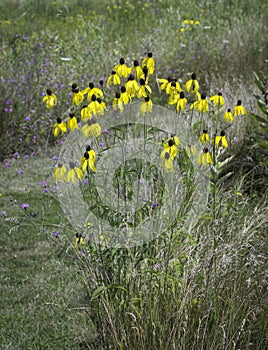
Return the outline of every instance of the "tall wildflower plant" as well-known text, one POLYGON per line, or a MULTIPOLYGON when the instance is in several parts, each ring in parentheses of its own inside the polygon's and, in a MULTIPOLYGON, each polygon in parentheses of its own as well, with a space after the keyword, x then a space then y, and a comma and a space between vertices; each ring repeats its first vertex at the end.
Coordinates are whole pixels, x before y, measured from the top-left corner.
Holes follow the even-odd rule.
MULTIPOLYGON (((149 349, 207 348, 228 349, 232 344, 245 347, 249 340, 243 333, 253 306, 249 300, 240 304, 245 316, 234 322, 236 310, 232 309, 233 317, 223 313, 223 308, 228 306, 220 290, 218 296, 214 291, 222 287, 220 281, 224 274, 224 269, 217 271, 218 266, 225 266, 227 259, 232 264, 237 280, 241 280, 244 260, 240 258, 238 241, 233 242, 232 234, 228 230, 232 209, 247 203, 240 199, 239 188, 231 192, 232 204, 230 208, 222 195, 224 181, 232 176, 232 172, 225 172, 225 167, 234 156, 227 152, 232 141, 231 131, 233 120, 246 117, 247 111, 240 99, 234 106, 225 106, 224 91, 210 96, 201 90, 198 78, 194 72, 186 82, 172 76, 157 79, 158 91, 166 101, 166 108, 154 105, 154 92, 151 85, 155 78, 155 63, 152 52, 148 52, 147 56, 140 61, 136 60, 129 64, 125 58, 120 58, 111 69, 106 79, 102 79, 97 83, 89 82, 87 87, 75 82, 70 85, 72 96, 68 110, 56 118, 52 132, 55 138, 61 138, 63 143, 54 172, 58 187, 60 204, 72 228, 70 237, 79 269, 88 294, 87 311, 97 332, 86 340, 88 348, 149 349), (221 324, 220 330, 213 334, 210 327, 221 324), (205 271, 201 263, 207 254, 205 271)), ((242 216, 236 219, 236 227, 242 225, 239 235, 240 243, 246 249, 252 242, 254 226, 250 237, 242 235, 247 228, 242 216)), ((48 86, 47 97, 43 97, 44 107, 53 109, 58 101, 48 86)), ((238 284, 227 292, 230 300, 236 299, 238 284)))

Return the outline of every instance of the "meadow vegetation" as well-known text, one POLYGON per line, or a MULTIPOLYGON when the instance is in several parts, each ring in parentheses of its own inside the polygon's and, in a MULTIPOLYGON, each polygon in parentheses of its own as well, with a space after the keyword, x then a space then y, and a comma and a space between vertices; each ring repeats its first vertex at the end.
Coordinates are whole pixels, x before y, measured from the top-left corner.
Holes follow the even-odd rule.
MULTIPOLYGON (((6 349, 194 349, 239 349, 264 350, 268 348, 267 237, 268 212, 267 208, 268 62, 268 5, 266 1, 206 0, 197 2, 192 0, 113 1, 61 0, 4 0, 0 3, 1 63, 0 173, 1 243, 1 348, 6 349), (176 78, 182 86, 196 73, 202 91, 209 97, 221 91, 225 99, 226 108, 234 106, 240 98, 248 113, 236 117, 234 123, 225 123, 222 112, 208 114, 215 134, 226 127, 229 146, 218 151, 212 141, 208 204, 190 233, 176 223, 168 232, 143 245, 126 248, 114 247, 104 248, 90 240, 90 233, 84 237, 85 243, 80 245, 79 234, 67 221, 58 199, 58 189, 53 173, 64 138, 53 135, 56 118, 66 119, 72 107, 72 84, 76 83, 84 90, 90 81, 100 88, 100 80, 106 81, 122 56, 129 67, 136 60, 140 62, 152 51, 156 68, 149 81, 152 91, 150 97, 154 104, 175 112, 175 106, 168 104, 168 97, 160 88, 159 79, 176 78), (57 104, 48 110, 42 100, 49 87, 57 97, 57 104)), ((114 98, 113 88, 105 85, 107 105, 110 109, 114 98)), ((196 119, 193 128, 199 137, 204 127, 203 120, 196 119)), ((187 118, 194 114, 188 109, 177 116, 187 118)), ((179 153, 180 161, 187 159, 185 154, 179 153)), ((184 167, 191 177, 192 168, 188 168, 184 167)), ((75 112, 80 112, 81 106, 75 106, 75 112)))

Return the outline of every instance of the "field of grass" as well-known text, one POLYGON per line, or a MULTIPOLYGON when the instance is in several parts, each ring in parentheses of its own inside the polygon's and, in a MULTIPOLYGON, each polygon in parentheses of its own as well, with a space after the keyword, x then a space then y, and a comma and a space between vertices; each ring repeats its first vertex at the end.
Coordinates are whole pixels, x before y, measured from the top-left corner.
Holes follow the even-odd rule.
MULTIPOLYGON (((267 148, 268 6, 266 1, 232 0, 210 1, 176 0, 129 1, 65 0, 2 0, 0 4, 1 64, 0 137, 0 211, 1 239, 0 266, 1 287, 0 348, 4 350, 35 349, 106 349, 259 350, 268 349, 267 228, 268 224, 267 189, 267 148), (188 231, 181 223, 184 218, 182 211, 168 231, 141 245, 126 247, 111 246, 104 248, 95 242, 82 226, 84 243, 76 247, 78 231, 66 218, 66 211, 61 207, 60 186, 53 177, 53 170, 59 157, 64 137, 57 138, 51 135, 56 117, 66 119, 70 110, 78 114, 82 106, 72 106, 72 84, 77 83, 82 90, 91 82, 100 87, 99 81, 104 79, 107 105, 110 114, 115 89, 106 87, 106 80, 122 56, 130 67, 135 59, 141 63, 148 52, 153 52, 155 71, 150 78, 152 104, 165 107, 167 115, 176 109, 167 103, 167 96, 159 87, 159 79, 173 76, 183 86, 195 71, 202 91, 211 96, 222 90, 226 107, 232 108, 240 98, 248 113, 237 117, 233 123, 226 123, 222 117, 224 110, 211 111, 205 116, 189 109, 193 96, 189 98, 186 111, 178 112, 178 118, 189 122, 198 138, 204 127, 211 126, 212 138, 223 129, 227 132, 229 147, 217 151, 213 142, 209 145, 214 164, 209 167, 207 204, 192 229, 188 231), (47 88, 51 88, 58 98, 57 104, 48 110, 42 100, 47 88), (253 71, 263 78, 261 87, 255 84, 253 71), (260 101, 261 110, 257 105, 256 98, 260 101)), ((192 169, 187 162, 191 158, 179 151, 177 166, 182 161, 187 192, 180 206, 186 208, 191 203, 192 169)), ((96 139, 94 145, 98 151, 96 168, 102 158, 102 143, 96 139)), ((144 137, 149 139, 152 131, 143 129, 144 137)), ((95 199, 90 189, 88 198, 95 199)), ((80 206, 78 200, 70 205, 80 206)), ((103 215, 111 215, 108 209, 103 215)))

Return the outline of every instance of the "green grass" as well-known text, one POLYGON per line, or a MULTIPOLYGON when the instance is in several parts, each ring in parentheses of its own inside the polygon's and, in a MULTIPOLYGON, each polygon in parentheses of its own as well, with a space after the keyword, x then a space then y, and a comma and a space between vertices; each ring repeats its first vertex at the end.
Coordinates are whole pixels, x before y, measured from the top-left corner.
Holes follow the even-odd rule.
MULTIPOLYGON (((197 74, 202 90, 211 95, 222 91, 228 106, 233 106, 240 97, 248 111, 254 114, 259 114, 253 95, 255 91, 252 71, 267 76, 267 23, 268 7, 266 1, 205 1, 181 0, 133 1, 100 1, 94 0, 52 1, 35 0, 4 1, 0 2, 1 72, 0 131, 1 135, 0 176, 1 245, 0 260, 1 293, 0 306, 0 349, 113 349, 252 350, 264 350, 268 348, 267 241, 267 168, 262 153, 262 144, 254 133, 250 115, 240 118, 228 128, 229 147, 222 157, 235 156, 222 170, 214 173, 208 206, 191 233, 177 227, 153 241, 138 247, 102 249, 85 236, 86 244, 77 250, 73 249, 76 233, 64 215, 57 199, 52 172, 54 166, 53 155, 58 156, 61 144, 50 135, 56 116, 65 116, 71 102, 71 83, 76 82, 83 88, 92 80, 97 85, 100 78, 106 79, 121 56, 131 65, 135 58, 141 61, 148 51, 152 51, 156 62, 156 73, 152 79, 153 103, 167 106, 165 96, 158 91, 156 79, 173 75, 183 84, 194 70, 197 74), (47 111, 41 102, 42 94, 48 86, 56 92, 59 101, 53 110, 47 111), (184 19, 200 20, 200 26, 189 26, 182 23, 184 19), (43 180, 46 180, 49 192, 44 192, 43 180), (29 208, 21 210, 21 203, 29 203, 29 208), (24 154, 31 155, 27 160, 23 158, 24 154), (231 176, 223 179, 231 171, 231 176), (53 235, 57 230, 59 237, 53 235)), ((213 128, 224 128, 224 124, 213 115, 213 128)), ((260 132, 265 140, 266 125, 264 121, 260 132)))

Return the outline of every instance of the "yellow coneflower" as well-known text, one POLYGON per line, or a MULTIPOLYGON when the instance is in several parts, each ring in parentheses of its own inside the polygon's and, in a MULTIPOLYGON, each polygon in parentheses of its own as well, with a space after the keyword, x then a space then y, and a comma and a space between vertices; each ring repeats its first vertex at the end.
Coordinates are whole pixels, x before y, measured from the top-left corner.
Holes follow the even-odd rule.
POLYGON ((53 129, 53 133, 55 137, 58 137, 61 132, 62 135, 66 133, 67 131, 66 123, 62 121, 62 120, 59 116, 56 120, 56 124, 55 122, 53 129))
POLYGON ((42 102, 45 102, 46 103, 46 107, 49 109, 56 105, 57 101, 57 99, 56 95, 52 93, 51 89, 47 89, 46 91, 47 95, 43 97, 42 102))
POLYGON ((209 104, 208 106, 208 101, 205 93, 202 93, 200 99, 191 104, 190 109, 196 109, 200 112, 208 112, 209 104))
POLYGON ((234 108, 234 116, 240 115, 244 115, 248 113, 247 112, 245 108, 242 104, 241 100, 239 100, 238 99, 237 104, 234 108))
POLYGON ((226 136, 225 131, 221 131, 220 135, 217 135, 215 138, 215 144, 217 148, 222 148, 220 147, 227 148, 228 146, 228 142, 226 136))
POLYGON ((126 78, 131 72, 132 68, 127 67, 126 63, 125 65, 125 60, 124 58, 120 58, 119 64, 114 67, 113 70, 117 73, 119 77, 126 78))
POLYGON ((234 117, 232 113, 230 108, 228 108, 226 112, 225 112, 223 117, 225 121, 229 122, 233 122, 234 121, 234 117))
POLYGON ((78 125, 77 120, 74 113, 69 113, 69 116, 67 120, 67 127, 69 130, 78 129, 78 125))
POLYGON ((83 172, 87 172, 89 168, 90 169, 94 172, 96 172, 95 162, 96 158, 96 154, 94 150, 90 147, 92 146, 87 146, 86 151, 81 159, 81 167, 83 171, 83 172))
POLYGON ((151 97, 145 97, 144 101, 141 103, 140 110, 143 115, 147 113, 152 113, 152 106, 153 104, 151 99, 149 98, 151 97))
POLYGON ((208 132, 208 130, 204 129, 202 133, 203 134, 201 134, 199 139, 202 144, 204 144, 209 143, 210 139, 208 132))
POLYGON ((115 70, 112 70, 111 74, 108 78, 106 84, 107 86, 112 85, 120 85, 121 81, 119 76, 116 72, 115 70))
POLYGON ((53 174, 54 172, 54 176, 56 181, 65 180, 66 167, 63 164, 59 163, 55 168, 53 174))
POLYGON ((147 55, 147 57, 142 60, 142 67, 146 66, 148 70, 148 75, 152 75, 154 73, 155 67, 155 62, 152 56, 153 56, 151 51, 147 55))
POLYGON ((76 183, 77 179, 79 180, 83 177, 83 173, 81 169, 77 167, 76 166, 74 162, 71 162, 70 164, 70 168, 67 173, 66 177, 66 181, 68 182, 72 181, 70 182, 76 183))
POLYGON ((185 88, 187 91, 188 92, 193 91, 191 92, 195 92, 199 90, 199 83, 197 79, 196 80, 196 75, 197 74, 193 73, 192 72, 191 79, 188 80, 185 84, 185 88))
POLYGON ((199 155, 197 162, 198 165, 208 166, 209 164, 213 164, 213 162, 210 154, 208 148, 204 148, 203 152, 199 155))
POLYGON ((210 97, 209 100, 213 102, 215 105, 219 105, 223 106, 225 102, 221 92, 218 92, 218 94, 210 97))

